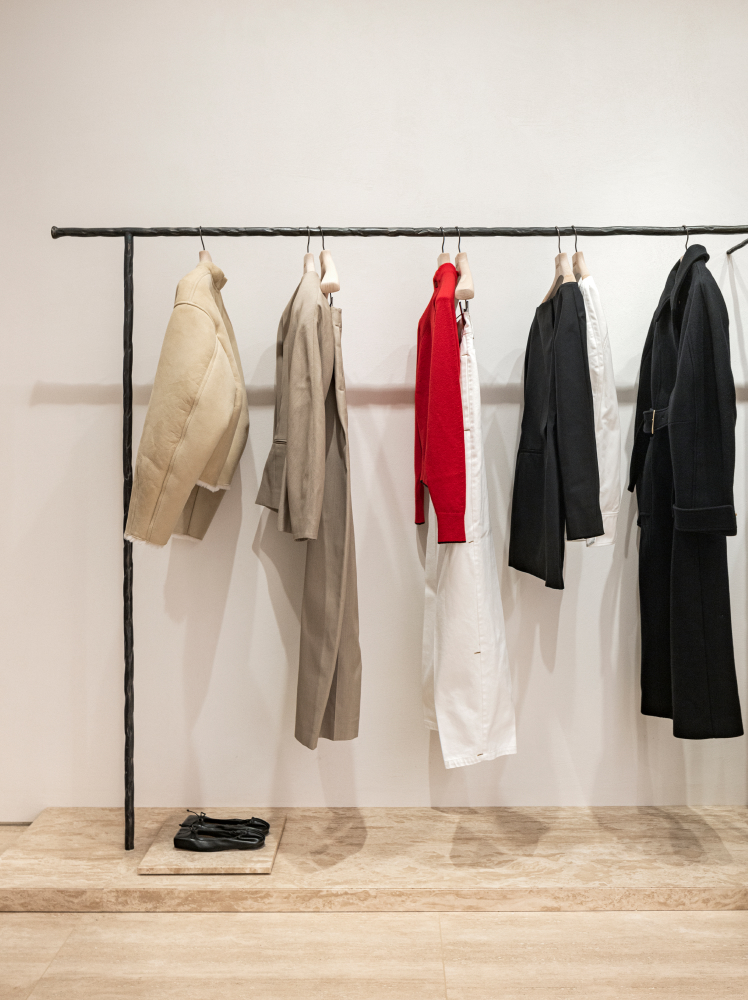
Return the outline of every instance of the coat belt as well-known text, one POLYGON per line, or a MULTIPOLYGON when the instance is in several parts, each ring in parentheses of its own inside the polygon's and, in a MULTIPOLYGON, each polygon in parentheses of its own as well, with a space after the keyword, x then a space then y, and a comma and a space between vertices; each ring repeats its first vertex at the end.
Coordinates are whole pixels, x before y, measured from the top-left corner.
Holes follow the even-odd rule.
POLYGON ((648 435, 653 435, 655 432, 668 424, 668 407, 663 407, 655 410, 655 408, 644 411, 644 417, 642 427, 642 431, 648 435))

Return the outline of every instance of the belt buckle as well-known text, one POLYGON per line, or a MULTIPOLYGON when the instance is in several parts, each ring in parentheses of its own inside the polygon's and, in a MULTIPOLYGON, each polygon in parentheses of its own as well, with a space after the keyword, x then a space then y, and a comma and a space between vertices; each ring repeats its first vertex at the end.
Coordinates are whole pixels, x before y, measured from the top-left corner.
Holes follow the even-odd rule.
POLYGON ((652 414, 651 434, 653 437, 655 430, 655 415, 656 411, 653 407, 652 414))

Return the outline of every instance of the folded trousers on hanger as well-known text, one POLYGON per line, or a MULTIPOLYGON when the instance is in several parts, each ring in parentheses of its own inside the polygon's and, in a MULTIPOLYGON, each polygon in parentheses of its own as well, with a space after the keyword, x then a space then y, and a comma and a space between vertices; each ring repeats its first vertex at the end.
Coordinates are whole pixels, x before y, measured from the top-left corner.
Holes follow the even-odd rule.
POLYGON ((439 732, 445 767, 453 768, 516 753, 515 718, 499 581, 490 523, 487 486, 482 446, 480 389, 470 318, 466 316, 462 326, 460 376, 465 442, 466 482, 465 542, 437 543, 436 513, 429 497, 422 674, 425 725, 439 732))
POLYGON ((335 335, 335 373, 325 401, 326 433, 326 452, 323 501, 317 538, 308 540, 302 611, 295 736, 305 746, 316 748, 318 737, 334 740, 350 740, 358 737, 361 681, 356 556, 349 473, 347 432, 340 418, 339 405, 346 406, 342 364, 340 310, 332 309, 335 335))

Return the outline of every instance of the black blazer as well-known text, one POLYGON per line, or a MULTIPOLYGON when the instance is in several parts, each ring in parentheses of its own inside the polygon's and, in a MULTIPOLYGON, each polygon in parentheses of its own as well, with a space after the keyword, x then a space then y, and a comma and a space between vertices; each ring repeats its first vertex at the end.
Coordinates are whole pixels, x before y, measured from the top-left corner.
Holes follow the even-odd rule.
POLYGON ((636 488, 641 531, 639 569, 642 652, 642 714, 672 718, 674 736, 692 739, 739 736, 743 731, 734 662, 725 535, 736 535, 736 518, 733 501, 736 401, 730 361, 728 318, 724 298, 706 265, 709 255, 703 246, 693 245, 671 271, 648 332, 641 364, 629 490, 636 488))
POLYGON ((563 589, 564 533, 569 540, 594 537, 605 533, 599 503, 599 484, 592 394, 589 370, 584 300, 576 283, 563 283, 552 298, 538 307, 529 335, 524 367, 524 408, 514 484, 508 565, 543 579, 550 588, 563 589))

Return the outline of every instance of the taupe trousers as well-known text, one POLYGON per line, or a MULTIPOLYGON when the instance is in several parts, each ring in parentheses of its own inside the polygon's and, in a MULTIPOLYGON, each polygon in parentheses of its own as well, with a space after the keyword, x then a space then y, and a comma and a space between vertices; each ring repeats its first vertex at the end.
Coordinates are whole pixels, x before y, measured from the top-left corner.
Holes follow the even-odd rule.
POLYGON ((279 323, 277 342, 274 436, 256 502, 278 512, 278 528, 308 542, 302 608, 295 736, 301 743, 314 750, 320 737, 335 740, 349 740, 358 736, 361 674, 355 546, 350 487, 347 414, 341 340, 341 309, 332 308, 320 289, 319 274, 305 272, 279 323))

